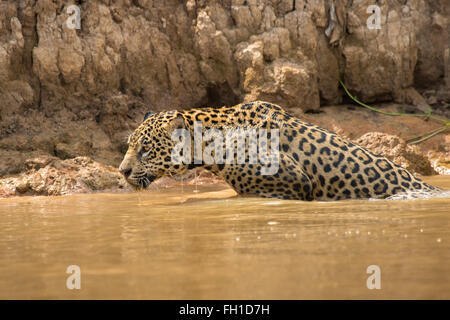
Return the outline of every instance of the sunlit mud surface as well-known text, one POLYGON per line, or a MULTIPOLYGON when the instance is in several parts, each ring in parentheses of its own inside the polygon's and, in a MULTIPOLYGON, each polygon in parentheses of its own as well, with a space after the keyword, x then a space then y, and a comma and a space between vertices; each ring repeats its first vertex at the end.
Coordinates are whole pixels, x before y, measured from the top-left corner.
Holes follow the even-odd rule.
MULTIPOLYGON (((307 202, 252 198, 238 198, 224 185, 207 186, 189 186, 130 194, 98 194, 52 197, 27 197, 0 200, 0 298, 100 299, 104 298, 155 299, 223 299, 380 298, 450 298, 450 198, 404 201, 369 201, 307 202), (66 289, 66 270, 69 265, 78 265, 81 269, 81 290, 66 289), (365 272, 371 264, 381 268, 381 289, 368 290, 366 283, 369 275, 365 272)), ((450 176, 437 176, 425 180, 444 189, 450 189, 450 176)))

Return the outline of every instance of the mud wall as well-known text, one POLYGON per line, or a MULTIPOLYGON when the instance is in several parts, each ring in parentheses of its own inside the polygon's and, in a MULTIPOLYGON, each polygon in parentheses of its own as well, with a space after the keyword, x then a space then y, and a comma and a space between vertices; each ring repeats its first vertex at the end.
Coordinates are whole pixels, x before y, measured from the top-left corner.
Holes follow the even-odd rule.
POLYGON ((446 0, 272 0, 190 0, 186 1, 116 0, 65 1, 61 0, 5 0, 0 2, 0 176, 23 171, 25 160, 36 155, 46 154, 65 159, 84 154, 104 163, 117 165, 125 148, 126 137, 141 120, 143 112, 198 106, 232 104, 246 100, 262 99, 281 104, 285 107, 311 111, 343 101, 343 92, 339 88, 338 79, 342 78, 353 93, 366 102, 394 101, 402 103, 417 103, 417 93, 414 89, 426 90, 432 88, 442 93, 440 98, 449 101, 449 53, 450 3, 446 0), (80 8, 80 26, 76 26, 74 11, 67 11, 71 4, 80 8), (375 21, 368 7, 375 4, 381 9, 375 21))

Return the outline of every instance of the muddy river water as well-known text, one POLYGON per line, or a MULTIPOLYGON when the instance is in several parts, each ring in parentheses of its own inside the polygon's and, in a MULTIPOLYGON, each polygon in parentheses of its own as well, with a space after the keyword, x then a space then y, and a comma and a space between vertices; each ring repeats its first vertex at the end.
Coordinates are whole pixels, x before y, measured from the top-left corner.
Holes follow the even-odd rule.
MULTIPOLYGON (((352 298, 450 298, 450 198, 406 201, 367 201, 309 202, 233 197, 233 192, 223 184, 210 186, 187 186, 136 193, 74 195, 57 197, 26 197, 0 200, 0 298, 99 299, 103 298, 156 299, 257 299, 352 298), (66 271, 71 264, 79 267, 81 289, 68 290, 66 283, 69 275, 66 271), (368 290, 367 278, 376 275, 381 288, 368 290), (366 273, 369 266, 379 266, 379 274, 366 273)), ((437 176, 426 180, 433 184, 450 190, 450 176, 437 176)))

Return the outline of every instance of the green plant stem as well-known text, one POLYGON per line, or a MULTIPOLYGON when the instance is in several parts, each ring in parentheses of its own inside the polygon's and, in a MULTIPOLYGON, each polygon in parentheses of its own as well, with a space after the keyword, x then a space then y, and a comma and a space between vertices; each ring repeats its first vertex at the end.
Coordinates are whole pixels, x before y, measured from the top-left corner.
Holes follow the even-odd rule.
POLYGON ((447 130, 450 128, 450 121, 446 119, 442 119, 438 117, 431 115, 431 110, 428 110, 422 114, 403 113, 393 112, 386 112, 373 107, 366 104, 357 99, 357 97, 352 95, 349 91, 344 84, 342 80, 338 79, 341 85, 349 97, 358 104, 374 112, 390 116, 406 116, 422 118, 431 119, 440 122, 445 125, 441 127, 423 135, 421 135, 419 139, 415 138, 408 140, 413 142, 407 142, 410 144, 418 144, 424 141, 429 139, 434 136, 447 130))
POLYGON ((445 126, 439 128, 433 131, 422 136, 423 137, 418 140, 413 139, 409 139, 414 141, 408 142, 408 144, 414 145, 429 139, 434 136, 449 129, 449 126, 445 125, 445 126))
POLYGON ((400 113, 392 112, 387 112, 377 109, 366 104, 357 99, 357 98, 350 93, 344 84, 340 79, 339 81, 340 83, 343 88, 348 96, 354 101, 360 105, 372 111, 386 115, 393 116, 406 116, 419 117, 432 119, 441 122, 446 126, 450 125, 450 121, 449 120, 441 119, 432 115, 431 116, 431 111, 423 114, 400 113))

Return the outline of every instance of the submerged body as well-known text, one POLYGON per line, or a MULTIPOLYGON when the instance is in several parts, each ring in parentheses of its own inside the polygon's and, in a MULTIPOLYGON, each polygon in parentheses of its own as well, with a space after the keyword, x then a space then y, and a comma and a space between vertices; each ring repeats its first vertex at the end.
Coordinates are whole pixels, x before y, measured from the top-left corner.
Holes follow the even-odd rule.
MULTIPOLYGON (((194 109, 181 111, 172 111, 149 115, 129 138, 129 148, 120 167, 121 171, 129 183, 136 188, 145 188, 154 180, 163 176, 180 174, 195 167, 202 167, 212 172, 227 182, 238 194, 273 198, 307 200, 333 200, 367 198, 385 198, 410 191, 419 192, 428 192, 436 189, 389 160, 320 127, 303 121, 291 115, 278 106, 267 102, 257 101, 231 107, 194 109), (172 140, 173 130, 182 129, 194 134, 194 126, 195 122, 201 122, 203 130, 214 129, 221 131, 231 128, 256 128, 279 133, 279 144, 278 169, 271 174, 261 174, 262 165, 251 163, 247 157, 244 163, 174 163, 172 156, 176 142, 172 140)), ((234 149, 235 156, 241 153, 249 155, 251 151, 234 149)), ((249 141, 244 146, 249 147, 249 141)), ((225 144, 221 148, 226 149, 225 144)))

